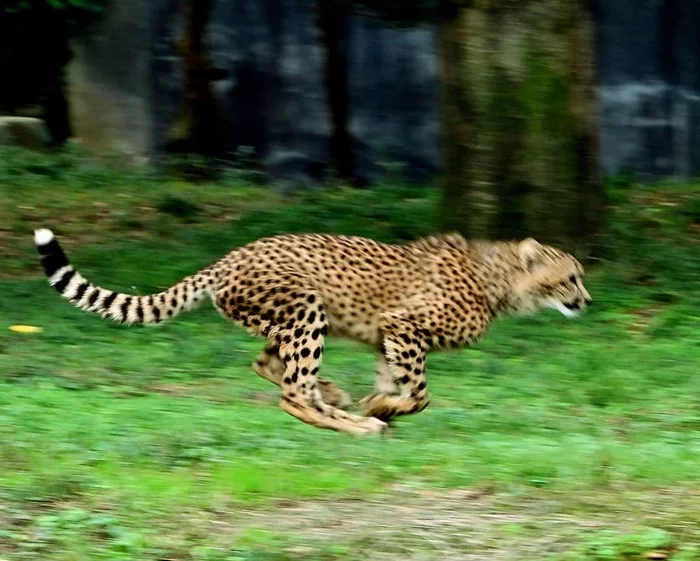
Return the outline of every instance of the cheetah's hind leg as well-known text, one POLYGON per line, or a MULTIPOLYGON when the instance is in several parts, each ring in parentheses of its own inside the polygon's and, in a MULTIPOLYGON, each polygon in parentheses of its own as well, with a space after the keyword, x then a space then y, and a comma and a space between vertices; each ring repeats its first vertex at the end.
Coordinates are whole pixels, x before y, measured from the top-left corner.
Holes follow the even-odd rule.
MULTIPOLYGON (((261 354, 257 358, 252 366, 255 373, 276 385, 281 386, 285 369, 285 365, 279 355, 279 345, 275 343, 268 343, 261 354)), ((329 380, 317 376, 317 386, 325 403, 334 407, 345 410, 351 405, 352 401, 349 395, 329 380)))
MULTIPOLYGON (((241 294, 233 296, 231 288, 221 290, 216 296, 216 304, 223 313, 234 321, 241 323, 252 332, 264 336, 279 346, 279 355, 285 367, 281 379, 282 398, 280 405, 285 412, 310 425, 357 435, 382 433, 388 425, 377 418, 353 415, 325 402, 318 384, 317 376, 321 363, 324 339, 328 329, 328 321, 320 295, 308 286, 304 276, 289 270, 280 275, 271 275, 269 269, 266 274, 255 271, 251 274, 252 280, 240 278, 241 294)), ((278 375, 265 371, 266 378, 276 380, 278 375)))
POLYGON ((358 435, 384 432, 388 425, 375 417, 362 417, 351 414, 325 403, 317 383, 317 374, 321 364, 324 340, 328 327, 325 310, 318 294, 307 289, 300 293, 295 291, 295 300, 289 308, 289 317, 287 322, 277 335, 279 343, 279 354, 285 365, 285 371, 282 378, 282 394, 281 406, 284 411, 304 422, 320 428, 325 428, 358 435))

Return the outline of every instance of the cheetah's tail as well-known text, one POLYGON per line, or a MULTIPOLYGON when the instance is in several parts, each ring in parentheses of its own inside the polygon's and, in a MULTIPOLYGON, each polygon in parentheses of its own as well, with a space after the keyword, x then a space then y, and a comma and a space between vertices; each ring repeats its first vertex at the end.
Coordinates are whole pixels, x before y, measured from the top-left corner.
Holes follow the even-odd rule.
POLYGON ((98 287, 87 280, 73 268, 53 233, 47 229, 35 230, 35 241, 43 267, 51 285, 65 298, 81 309, 121 323, 130 324, 151 324, 158 323, 175 316, 185 309, 191 309, 202 301, 205 296, 211 295, 218 272, 215 268, 210 267, 184 279, 167 290, 153 295, 141 296, 115 292, 98 287))

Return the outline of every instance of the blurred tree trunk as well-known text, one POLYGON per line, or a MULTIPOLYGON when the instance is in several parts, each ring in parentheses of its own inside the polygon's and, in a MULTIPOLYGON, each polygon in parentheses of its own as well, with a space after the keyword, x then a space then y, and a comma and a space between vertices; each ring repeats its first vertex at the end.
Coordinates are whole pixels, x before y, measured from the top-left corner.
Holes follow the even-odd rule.
POLYGON ((343 3, 335 0, 316 0, 316 23, 324 50, 325 61, 324 68, 324 87, 327 97, 331 123, 331 134, 330 149, 334 168, 340 179, 352 184, 357 183, 353 141, 348 129, 350 100, 349 95, 347 46, 348 34, 348 12, 343 3))
POLYGON ((602 251, 600 238, 605 222, 605 200, 599 164, 600 151, 599 138, 599 107, 596 92, 597 79, 595 49, 595 27, 594 23, 596 0, 575 0, 572 19, 574 23, 569 34, 567 63, 569 79, 571 85, 570 100, 570 108, 573 124, 573 144, 571 148, 574 154, 574 180, 580 191, 579 214, 576 221, 577 230, 573 233, 580 239, 589 239, 589 252, 594 255, 602 251))
POLYGON ((441 214, 443 229, 456 229, 470 236, 505 238, 535 236, 543 241, 588 254, 596 249, 596 241, 603 225, 603 200, 598 159, 598 127, 592 9, 590 0, 479 0, 440 27, 443 91, 443 184, 441 214))
POLYGON ((165 149, 170 152, 201 155, 210 157, 216 155, 218 146, 216 131, 216 110, 211 85, 213 72, 210 67, 208 51, 205 42, 205 34, 212 10, 212 0, 182 0, 182 19, 183 23, 182 34, 175 42, 175 49, 181 58, 184 72, 183 92, 179 111, 168 133, 165 149))
POLYGON ((66 86, 65 79, 62 68, 60 73, 51 80, 47 86, 43 96, 43 117, 51 136, 51 143, 54 145, 61 145, 66 142, 71 135, 70 115, 68 101, 66 97, 66 86))
POLYGON ((514 94, 518 88, 518 83, 508 72, 498 54, 504 50, 503 40, 504 6, 496 0, 492 0, 486 11, 485 30, 487 34, 487 48, 486 52, 488 81, 490 100, 487 108, 489 124, 493 134, 491 156, 488 167, 489 181, 495 188, 496 208, 490 235, 509 239, 526 237, 524 198, 532 188, 524 176, 519 161, 524 145, 524 109, 520 96, 514 94))
POLYGON ((444 17, 438 27, 439 49, 441 68, 441 88, 440 103, 442 171, 441 184, 442 193, 439 218, 441 229, 448 231, 458 231, 467 236, 472 234, 471 220, 474 214, 474 184, 470 166, 472 153, 473 113, 471 94, 466 82, 467 66, 467 56, 468 10, 459 8, 444 17))

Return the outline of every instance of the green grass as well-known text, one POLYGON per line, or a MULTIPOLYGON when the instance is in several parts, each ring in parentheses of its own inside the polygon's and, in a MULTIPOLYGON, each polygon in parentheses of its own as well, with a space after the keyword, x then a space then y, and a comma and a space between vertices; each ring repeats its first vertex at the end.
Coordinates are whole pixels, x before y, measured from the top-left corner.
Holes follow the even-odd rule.
MULTIPOLYGON (((641 559, 652 550, 672 554, 674 559, 700 559, 700 235, 700 185, 609 186, 612 202, 608 257, 593 267, 587 283, 596 305, 576 322, 551 313, 499 321, 482 343, 473 349, 430 356, 429 373, 433 402, 423 414, 401 420, 386 438, 360 439, 308 427, 278 410, 276 388, 253 374, 249 365, 263 344, 221 319, 209 305, 156 328, 120 327, 83 314, 59 298, 39 274, 31 238, 32 228, 46 225, 58 232, 75 265, 92 280, 110 288, 146 293, 170 284, 214 260, 234 246, 275 232, 320 230, 368 235, 391 242, 435 231, 435 194, 396 184, 365 191, 330 190, 287 197, 228 176, 216 184, 191 185, 67 154, 38 158, 22 151, 0 159, 0 247, 4 255, 0 284, 0 559, 91 560, 95 559, 182 560, 324 560, 490 558, 593 560, 641 559), (23 336, 7 329, 14 324, 40 325, 42 333, 23 336)), ((374 357, 364 346, 331 339, 324 363, 325 374, 358 399, 371 390, 374 357)))

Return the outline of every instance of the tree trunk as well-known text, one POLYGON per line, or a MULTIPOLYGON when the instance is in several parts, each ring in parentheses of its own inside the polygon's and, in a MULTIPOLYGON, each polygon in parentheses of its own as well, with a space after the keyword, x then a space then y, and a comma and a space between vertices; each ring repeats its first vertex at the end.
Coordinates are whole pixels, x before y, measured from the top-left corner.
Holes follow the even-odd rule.
POLYGON ((598 249, 598 239, 604 223, 604 203, 599 170, 598 123, 595 77, 592 7, 589 0, 480 1, 440 26, 442 73, 443 178, 441 212, 442 228, 454 229, 472 237, 515 238, 531 236, 585 256, 598 249))
POLYGON ((465 79, 468 59, 467 55, 468 9, 461 9, 452 17, 448 17, 441 22, 438 29, 441 65, 441 139, 442 169, 441 186, 442 192, 439 221, 442 231, 457 231, 467 236, 471 235, 471 219, 474 214, 473 181, 470 169, 472 150, 472 121, 473 111, 471 95, 465 79))
POLYGON ((488 35, 487 39, 486 60, 490 100, 488 104, 488 125, 492 132, 491 148, 488 169, 488 180, 493 187, 496 204, 495 214, 489 231, 493 237, 512 239, 526 237, 525 196, 531 191, 531 186, 523 175, 520 163, 524 146, 524 108, 519 95, 517 96, 518 84, 514 78, 510 76, 501 59, 501 54, 504 50, 503 39, 503 7, 494 1, 486 13, 485 29, 488 35))
POLYGON ((605 200, 599 165, 599 109, 596 92, 597 79, 595 57, 594 0, 574 0, 573 23, 568 39, 567 67, 570 86, 570 108, 573 125, 571 150, 574 156, 574 180, 580 191, 580 198, 575 234, 580 241, 586 240, 585 249, 588 254, 596 255, 602 251, 600 237, 605 221, 605 200))
POLYGON ((207 47, 204 40, 206 28, 211 14, 212 0, 182 0, 183 27, 181 37, 176 40, 175 47, 182 60, 184 75, 182 99, 178 114, 169 132, 166 142, 166 150, 171 152, 193 154, 210 157, 217 155, 216 110, 211 87, 213 72, 210 67, 207 47))
POLYGON ((350 100, 349 95, 347 50, 348 31, 347 26, 347 12, 339 3, 332 0, 316 0, 316 24, 320 34, 325 56, 324 73, 324 86, 327 97, 331 123, 331 132, 330 149, 334 168, 340 179, 355 185, 358 181, 356 176, 354 147, 352 138, 348 130, 350 100))
POLYGON ((71 136, 71 131, 69 107, 66 97, 66 86, 62 68, 59 75, 53 78, 46 88, 43 98, 43 117, 50 134, 52 145, 56 146, 64 144, 71 136))

